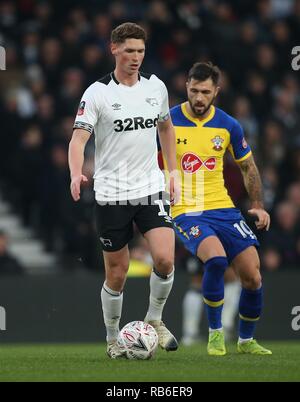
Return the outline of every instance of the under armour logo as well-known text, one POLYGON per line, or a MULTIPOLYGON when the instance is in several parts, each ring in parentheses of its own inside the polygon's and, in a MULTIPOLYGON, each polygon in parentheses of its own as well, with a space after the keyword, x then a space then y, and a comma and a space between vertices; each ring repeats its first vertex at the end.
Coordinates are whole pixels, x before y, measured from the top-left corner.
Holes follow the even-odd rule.
POLYGON ((177 140, 177 144, 184 143, 186 146, 187 142, 187 139, 181 140, 179 137, 177 140))
POLYGON ((100 240, 104 246, 108 246, 112 247, 112 243, 110 239, 105 239, 102 237, 100 237, 100 240))

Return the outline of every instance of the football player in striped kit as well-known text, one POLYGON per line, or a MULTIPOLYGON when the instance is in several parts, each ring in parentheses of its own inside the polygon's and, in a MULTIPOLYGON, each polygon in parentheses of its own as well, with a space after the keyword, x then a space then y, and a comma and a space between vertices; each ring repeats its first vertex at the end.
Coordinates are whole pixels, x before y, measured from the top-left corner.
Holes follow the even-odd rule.
POLYGON ((224 300, 224 272, 230 264, 240 279, 242 287, 239 305, 239 338, 237 347, 238 353, 268 355, 272 352, 259 345, 253 337, 256 324, 261 315, 263 300, 262 283, 259 258, 256 248, 259 244, 255 235, 249 227, 241 213, 234 205, 224 185, 223 170, 223 156, 228 149, 241 170, 245 186, 249 196, 251 206, 248 213, 257 218, 256 225, 258 230, 269 229, 271 216, 264 210, 261 180, 251 150, 244 137, 243 129, 238 121, 213 105, 220 89, 219 84, 220 70, 210 62, 195 63, 189 72, 187 84, 187 101, 171 109, 171 116, 175 128, 177 144, 177 169, 181 171, 182 181, 182 196, 179 202, 170 209, 178 236, 189 251, 200 259, 204 265, 204 273, 202 283, 202 293, 209 324, 208 354, 220 356, 226 354, 222 317, 222 311, 224 300))

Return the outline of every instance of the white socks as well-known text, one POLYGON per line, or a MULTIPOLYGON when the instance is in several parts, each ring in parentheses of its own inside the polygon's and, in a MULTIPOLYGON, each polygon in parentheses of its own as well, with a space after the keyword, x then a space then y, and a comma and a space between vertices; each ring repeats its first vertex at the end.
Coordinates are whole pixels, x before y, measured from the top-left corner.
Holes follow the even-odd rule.
MULTIPOLYGON (((174 277, 174 269, 170 274, 164 277, 155 271, 152 272, 150 279, 150 299, 149 308, 145 320, 150 321, 161 321, 162 317, 162 312, 173 285, 174 277)), ((107 341, 109 342, 117 339, 119 331, 119 325, 121 316, 123 300, 123 293, 112 290, 104 283, 101 293, 101 297, 104 320, 107 332, 107 341)))
POLYGON ((187 291, 183 300, 183 338, 192 338, 194 339, 199 337, 199 332, 201 319, 203 308, 203 299, 202 295, 199 291, 194 289, 191 289, 187 291))
POLYGON ((162 317, 162 312, 173 285, 174 277, 174 269, 169 275, 165 276, 161 275, 153 268, 150 279, 150 297, 149 308, 145 320, 148 321, 161 321, 162 317))
POLYGON ((216 332, 222 332, 223 331, 223 327, 215 329, 209 328, 209 334, 216 332))
POLYGON ((104 283, 101 293, 102 308, 103 312, 104 320, 107 332, 107 342, 112 341, 117 339, 119 331, 119 324, 122 310, 123 298, 123 293, 112 290, 104 283))
POLYGON ((253 337, 245 339, 239 337, 238 342, 240 344, 246 343, 254 339, 253 338, 253 337))

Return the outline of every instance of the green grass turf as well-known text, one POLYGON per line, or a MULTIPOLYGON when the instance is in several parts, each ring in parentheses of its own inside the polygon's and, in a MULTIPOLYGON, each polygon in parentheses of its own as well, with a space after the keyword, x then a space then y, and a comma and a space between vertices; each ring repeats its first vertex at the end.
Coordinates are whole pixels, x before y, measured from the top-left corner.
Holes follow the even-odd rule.
POLYGON ((155 381, 194 381, 198 382, 203 381, 300 381, 300 342, 261 342, 266 347, 272 348, 273 356, 253 356, 237 354, 235 344, 228 345, 228 355, 221 357, 212 357, 207 355, 205 343, 190 347, 182 347, 176 352, 167 352, 159 350, 154 359, 149 361, 111 360, 106 357, 104 344, 90 344, 24 345, 0 345, 0 381, 122 381, 155 381))

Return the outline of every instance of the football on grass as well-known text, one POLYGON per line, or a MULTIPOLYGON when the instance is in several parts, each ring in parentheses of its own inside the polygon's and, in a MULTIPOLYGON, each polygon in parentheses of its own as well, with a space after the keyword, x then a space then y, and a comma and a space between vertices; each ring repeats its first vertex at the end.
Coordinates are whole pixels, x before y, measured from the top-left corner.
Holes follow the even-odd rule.
POLYGON ((118 338, 118 345, 121 350, 128 359, 145 360, 149 359, 153 357, 157 349, 158 345, 158 336, 154 328, 150 325, 142 321, 134 321, 125 325, 120 332, 118 338))

